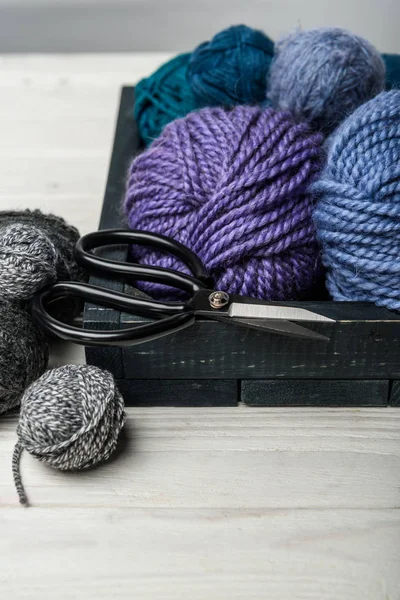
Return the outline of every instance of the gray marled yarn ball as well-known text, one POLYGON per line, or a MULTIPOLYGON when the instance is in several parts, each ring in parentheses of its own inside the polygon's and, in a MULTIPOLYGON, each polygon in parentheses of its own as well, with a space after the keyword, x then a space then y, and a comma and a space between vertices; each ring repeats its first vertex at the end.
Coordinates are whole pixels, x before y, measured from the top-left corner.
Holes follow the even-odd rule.
POLYGON ((16 223, 0 229, 0 294, 4 298, 23 300, 28 300, 38 291, 48 284, 53 283, 57 280, 57 265, 59 261, 58 253, 53 243, 45 232, 32 226, 16 223))
POLYGON ((296 32, 283 39, 275 45, 275 53, 270 69, 267 95, 275 108, 290 111, 298 121, 306 120, 316 128, 328 134, 356 108, 385 89, 385 65, 378 51, 366 40, 340 28, 322 28, 313 30, 296 32))
POLYGON ((22 395, 27 386, 37 379, 45 370, 48 360, 48 347, 43 333, 32 321, 29 314, 18 305, 2 299, 0 303, 0 414, 4 413, 18 405, 22 395))
POLYGON ((25 392, 21 400, 21 410, 17 429, 18 441, 14 451, 12 467, 15 484, 21 504, 28 504, 21 480, 19 466, 22 450, 26 449, 30 454, 53 467, 63 470, 79 470, 88 468, 108 459, 115 449, 119 434, 125 422, 124 401, 111 374, 94 366, 86 365, 67 365, 47 372, 30 386, 25 392))
POLYGON ((36 228, 49 238, 57 252, 56 269, 58 280, 87 280, 86 274, 77 264, 74 257, 74 247, 80 236, 78 230, 74 227, 67 224, 63 218, 50 214, 44 214, 38 210, 32 211, 27 210, 23 211, 0 211, 0 230, 10 225, 18 224, 36 228))

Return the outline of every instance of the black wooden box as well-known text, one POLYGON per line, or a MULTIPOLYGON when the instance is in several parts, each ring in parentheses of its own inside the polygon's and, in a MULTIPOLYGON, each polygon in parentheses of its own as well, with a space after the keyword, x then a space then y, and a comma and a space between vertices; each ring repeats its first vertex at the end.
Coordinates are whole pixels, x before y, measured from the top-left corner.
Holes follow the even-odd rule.
MULTIPOLYGON (((329 343, 285 337, 206 320, 171 336, 129 348, 86 348, 87 362, 112 371, 128 405, 233 406, 240 401, 250 405, 283 406, 375 406, 400 405, 400 315, 367 303, 307 302, 301 305, 337 319, 336 323, 314 323, 305 325, 330 337, 329 343)), ((99 229, 125 226, 121 208, 128 165, 134 154, 140 150, 140 143, 133 116, 134 89, 123 87, 113 150, 99 229)), ((84 327, 100 329, 121 328, 141 323, 143 319, 87 304, 84 316, 84 327)), ((121 283, 93 277, 90 282, 116 290, 137 293, 134 289, 121 283)), ((127 260, 127 248, 114 248, 103 255, 114 259, 127 260)))

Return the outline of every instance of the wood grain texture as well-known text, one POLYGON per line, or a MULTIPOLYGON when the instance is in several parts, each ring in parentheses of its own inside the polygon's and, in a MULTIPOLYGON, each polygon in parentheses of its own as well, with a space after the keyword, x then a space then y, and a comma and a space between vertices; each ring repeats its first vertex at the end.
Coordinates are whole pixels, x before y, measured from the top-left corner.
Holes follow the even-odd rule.
MULTIPOLYGON (((400 596, 400 442, 399 409, 351 409, 259 408, 242 407, 217 409, 131 408, 122 451, 109 463, 91 472, 62 475, 24 454, 20 468, 33 507, 25 510, 18 505, 11 475, 11 455, 15 439, 16 418, 0 419, 0 596, 12 600, 129 599, 133 597, 155 599, 328 600, 399 600, 400 596)), ((134 82, 164 61, 167 55, 38 56, 0 57, 0 191, 0 209, 37 207, 62 215, 86 232, 97 228, 114 130, 120 85, 134 82)), ((84 361, 83 348, 53 343, 51 365, 84 361)))
POLYGON ((391 382, 390 397, 389 403, 393 406, 400 406, 400 380, 395 380, 391 382))
POLYGON ((400 355, 398 351, 400 336, 400 322, 353 323, 344 321, 334 325, 306 324, 312 329, 332 337, 328 343, 261 332, 221 322, 217 324, 211 321, 197 321, 194 325, 165 338, 161 338, 146 344, 123 349, 125 377, 151 378, 170 378, 172 365, 174 377, 179 379, 216 378, 222 377, 244 379, 256 378, 327 379, 384 379, 397 378, 400 371, 400 355))
MULTIPOLYGON (((400 470, 400 412, 396 409, 317 410, 304 408, 281 410, 276 408, 268 410, 242 406, 238 408, 190 408, 174 409, 130 408, 128 421, 118 454, 101 468, 77 474, 66 474, 49 468, 25 453, 21 465, 23 479, 33 506, 159 507, 206 508, 230 507, 307 508, 394 508, 400 506, 399 476, 400 470)), ((10 461, 15 435, 15 418, 0 421, 0 506, 15 507, 16 499, 11 474, 10 461)))
POLYGON ((123 451, 113 461, 95 470, 74 474, 62 473, 49 468, 25 454, 22 461, 22 475, 32 506, 27 510, 18 505, 11 478, 10 458, 15 437, 15 417, 0 421, 0 555, 2 559, 0 587, 5 598, 53 599, 56 585, 59 599, 131 598, 133 589, 138 598, 210 598, 336 600, 383 600, 399 598, 400 532, 398 472, 400 468, 399 410, 367 410, 259 409, 242 407, 237 409, 130 409, 123 451))
POLYGON ((398 570, 400 558, 400 516, 397 510, 363 510, 356 513, 350 510, 320 512, 258 509, 133 509, 93 510, 64 508, 56 511, 43 509, 0 512, 0 554, 8 557, 0 572, 0 586, 3 597, 9 600, 34 599, 83 600, 138 599, 165 600, 187 599, 306 600, 396 600, 400 597, 398 570))
POLYGON ((236 406, 240 398, 240 382, 236 380, 223 379, 219 380, 195 380, 159 379, 157 380, 117 380, 118 386, 125 400, 126 406, 168 406, 177 407, 202 406, 206 407, 217 406, 236 406))
POLYGON ((241 391, 240 395, 241 401, 248 405, 257 406, 357 406, 387 406, 389 402, 389 380, 263 380, 241 380, 241 391))

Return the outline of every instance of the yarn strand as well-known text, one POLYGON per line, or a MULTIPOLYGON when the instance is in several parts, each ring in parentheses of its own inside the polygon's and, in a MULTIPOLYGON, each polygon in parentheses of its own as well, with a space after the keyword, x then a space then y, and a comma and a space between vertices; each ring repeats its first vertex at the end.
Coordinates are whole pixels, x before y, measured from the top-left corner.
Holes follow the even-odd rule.
POLYGON ((15 487, 19 498, 19 502, 23 505, 28 506, 28 500, 24 488, 21 477, 20 468, 20 464, 21 458, 23 451, 23 446, 18 442, 14 448, 12 459, 12 470, 15 487))

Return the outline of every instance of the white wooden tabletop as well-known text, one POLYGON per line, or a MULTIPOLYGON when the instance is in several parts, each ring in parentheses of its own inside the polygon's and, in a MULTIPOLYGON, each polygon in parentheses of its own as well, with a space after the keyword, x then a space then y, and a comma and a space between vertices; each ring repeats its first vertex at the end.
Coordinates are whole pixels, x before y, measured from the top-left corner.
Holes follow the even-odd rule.
MULTIPOLYGON (((11 456, 15 439, 16 417, 0 419, 0 597, 5 600, 36 599, 137 599, 356 600, 400 600, 400 409, 260 409, 241 407, 235 408, 130 408, 121 452, 106 465, 82 474, 67 474, 50 469, 25 453, 20 467, 32 506, 26 510, 18 504, 11 477, 11 456)), ((169 56, 165 54, 135 54, 128 55, 0 56, 0 209, 39 208, 64 216, 84 233, 97 228, 112 142, 120 85, 136 82, 169 56)), ((52 365, 83 361, 82 349, 58 345, 52 352, 52 365)))

